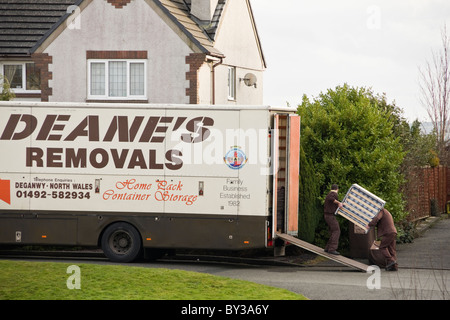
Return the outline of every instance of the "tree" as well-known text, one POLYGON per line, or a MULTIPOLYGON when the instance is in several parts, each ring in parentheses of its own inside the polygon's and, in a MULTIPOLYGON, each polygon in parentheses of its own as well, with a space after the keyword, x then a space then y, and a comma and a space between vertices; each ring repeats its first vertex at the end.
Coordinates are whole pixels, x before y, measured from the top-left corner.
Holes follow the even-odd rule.
POLYGON ((404 155, 400 139, 393 134, 394 123, 397 118, 393 114, 395 108, 389 107, 383 96, 375 96, 370 89, 360 88, 353 88, 345 85, 321 94, 311 102, 305 95, 298 111, 302 118, 302 143, 306 156, 313 164, 320 187, 322 201, 333 183, 337 183, 341 190, 348 190, 351 185, 356 183, 367 189, 387 202, 386 207, 393 215, 396 221, 402 220, 406 215, 404 208, 404 202, 399 191, 404 180, 400 170, 404 155))
POLYGON ((421 103, 427 110, 428 114, 431 119, 437 138, 437 144, 439 157, 446 160, 446 135, 449 129, 449 118, 450 112, 449 108, 450 100, 450 39, 447 33, 447 28, 445 25, 441 32, 442 48, 438 51, 432 51, 432 57, 431 61, 427 61, 424 68, 419 68, 420 75, 419 82, 421 93, 421 103))
MULTIPOLYGON (((423 189, 424 185, 423 167, 429 166, 433 167, 439 165, 439 159, 436 150, 436 132, 428 133, 421 132, 421 123, 416 119, 411 125, 405 121, 399 127, 396 134, 400 137, 401 144, 406 152, 401 168, 401 171, 405 178, 405 182, 402 188, 402 192, 406 205, 406 209, 408 212, 408 220, 413 220, 418 218, 422 212, 420 199, 422 199, 421 193, 423 189)), ((397 226, 400 242, 406 235, 406 240, 409 241, 412 234, 409 229, 411 225, 405 220, 400 226, 397 226), (402 234, 405 236, 400 236, 402 234)))
POLYGON ((440 163, 436 153, 436 135, 434 131, 431 133, 425 133, 421 131, 421 123, 416 119, 410 126, 408 123, 404 123, 402 132, 398 133, 405 151, 407 152, 404 159, 403 166, 406 175, 408 168, 413 168, 427 166, 433 167, 440 163))

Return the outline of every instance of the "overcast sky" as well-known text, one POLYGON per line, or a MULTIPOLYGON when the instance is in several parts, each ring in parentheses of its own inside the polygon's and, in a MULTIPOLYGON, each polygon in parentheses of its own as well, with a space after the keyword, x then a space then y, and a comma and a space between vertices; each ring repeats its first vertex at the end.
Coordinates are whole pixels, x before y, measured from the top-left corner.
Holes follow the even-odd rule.
POLYGON ((293 107, 299 104, 304 93, 310 98, 317 97, 319 93, 346 83, 352 86, 372 88, 375 93, 386 93, 389 102, 395 101, 397 105, 403 109, 405 117, 409 120, 429 121, 426 111, 419 102, 418 67, 423 65, 431 56, 431 50, 440 48, 440 31, 446 22, 450 31, 450 0, 259 0, 251 1, 268 68, 264 75, 264 103, 270 105, 285 106, 288 101, 293 107))

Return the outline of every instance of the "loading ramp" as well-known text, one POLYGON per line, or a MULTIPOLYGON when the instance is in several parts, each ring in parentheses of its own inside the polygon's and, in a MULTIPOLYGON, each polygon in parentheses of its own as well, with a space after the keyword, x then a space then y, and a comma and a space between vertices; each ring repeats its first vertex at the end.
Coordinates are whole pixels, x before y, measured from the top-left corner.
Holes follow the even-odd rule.
POLYGON ((326 252, 321 248, 287 234, 281 233, 277 233, 278 237, 292 244, 309 251, 319 255, 336 262, 361 271, 367 272, 369 267, 368 265, 359 262, 343 256, 330 254, 326 252))

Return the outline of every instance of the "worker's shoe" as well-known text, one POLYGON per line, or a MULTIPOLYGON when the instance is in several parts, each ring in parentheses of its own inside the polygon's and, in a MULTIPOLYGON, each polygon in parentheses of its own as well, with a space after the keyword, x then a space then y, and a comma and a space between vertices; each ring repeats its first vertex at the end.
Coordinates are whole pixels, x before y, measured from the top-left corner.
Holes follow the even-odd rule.
POLYGON ((390 262, 389 264, 387 264, 385 269, 387 270, 385 271, 396 271, 398 270, 397 266, 396 261, 394 261, 390 262))
POLYGON ((339 252, 335 250, 331 250, 330 252, 330 250, 326 250, 326 252, 334 255, 340 255, 340 253, 339 252))

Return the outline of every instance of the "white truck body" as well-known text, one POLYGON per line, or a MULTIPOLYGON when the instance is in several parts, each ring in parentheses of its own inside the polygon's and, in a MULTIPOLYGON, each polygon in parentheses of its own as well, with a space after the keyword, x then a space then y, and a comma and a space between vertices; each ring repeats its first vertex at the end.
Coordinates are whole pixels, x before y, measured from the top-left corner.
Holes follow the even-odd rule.
POLYGON ((290 189, 292 201, 282 208, 294 218, 286 219, 282 227, 292 234, 296 232, 295 217, 298 212, 298 175, 299 119, 290 108, 171 105, 0 102, 0 243, 82 245, 102 245, 102 237, 107 227, 117 223, 127 223, 136 229, 143 248, 203 248, 220 249, 266 247, 274 235, 270 228, 276 221, 275 207, 277 195, 273 190, 284 179, 297 180, 290 189), (277 138, 283 131, 290 130, 287 146, 277 138), (282 168, 278 163, 289 158, 291 169, 282 168), (279 115, 294 125, 277 125, 279 115), (294 146, 290 156, 290 143, 294 146))

